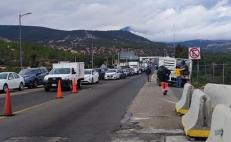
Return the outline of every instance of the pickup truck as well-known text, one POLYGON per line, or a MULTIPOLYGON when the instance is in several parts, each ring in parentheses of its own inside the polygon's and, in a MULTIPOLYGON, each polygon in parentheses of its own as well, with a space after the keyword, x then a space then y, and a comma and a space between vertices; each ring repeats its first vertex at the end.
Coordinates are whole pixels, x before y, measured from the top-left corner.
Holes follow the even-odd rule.
POLYGON ((84 63, 82 62, 58 62, 60 63, 53 64, 53 68, 52 69, 47 76, 44 77, 44 87, 45 91, 50 91, 51 88, 57 88, 58 86, 58 82, 60 79, 62 88, 69 90, 73 89, 72 88, 72 83, 74 80, 77 81, 77 85, 80 89, 81 87, 81 81, 84 80, 84 63))

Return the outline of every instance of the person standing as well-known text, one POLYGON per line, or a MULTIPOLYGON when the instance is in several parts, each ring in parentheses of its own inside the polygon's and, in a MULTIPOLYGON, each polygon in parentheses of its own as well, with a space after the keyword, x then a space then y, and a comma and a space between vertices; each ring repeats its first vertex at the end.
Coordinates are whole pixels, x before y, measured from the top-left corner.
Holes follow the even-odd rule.
POLYGON ((148 82, 152 82, 150 81, 151 69, 151 68, 148 66, 146 70, 146 74, 147 76, 148 82))
POLYGON ((177 88, 181 88, 182 84, 182 77, 181 79, 182 75, 182 68, 181 70, 179 66, 176 66, 175 72, 176 76, 176 86, 177 88))

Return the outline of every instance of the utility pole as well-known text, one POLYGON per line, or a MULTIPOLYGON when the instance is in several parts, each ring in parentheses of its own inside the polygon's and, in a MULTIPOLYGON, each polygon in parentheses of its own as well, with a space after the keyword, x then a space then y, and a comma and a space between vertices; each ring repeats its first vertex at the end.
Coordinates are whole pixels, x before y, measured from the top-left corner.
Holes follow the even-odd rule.
POLYGON ((94 67, 94 55, 93 42, 93 35, 91 38, 92 53, 92 70, 94 67))
POLYGON ((199 66, 199 60, 197 60, 197 84, 199 81, 199 69, 200 71, 199 66))
POLYGON ((176 56, 176 51, 175 38, 175 23, 173 26, 173 43, 174 55, 174 59, 176 56))
POLYGON ((212 75, 213 79, 213 83, 214 81, 214 77, 215 71, 214 67, 215 69, 214 65, 215 66, 214 62, 212 65, 213 71, 213 77, 212 75))
POLYGON ((223 84, 225 84, 225 64, 223 62, 223 84))
POLYGON ((22 55, 23 57, 22 43, 21 44, 22 40, 22 31, 21 27, 22 25, 21 21, 22 17, 33 13, 26 13, 24 14, 19 14, 19 42, 20 50, 19 48, 20 52, 20 68, 23 69, 23 58, 22 55))
POLYGON ((117 61, 118 59, 117 64, 118 64, 117 67, 120 65, 120 51, 118 51, 118 57, 117 61))

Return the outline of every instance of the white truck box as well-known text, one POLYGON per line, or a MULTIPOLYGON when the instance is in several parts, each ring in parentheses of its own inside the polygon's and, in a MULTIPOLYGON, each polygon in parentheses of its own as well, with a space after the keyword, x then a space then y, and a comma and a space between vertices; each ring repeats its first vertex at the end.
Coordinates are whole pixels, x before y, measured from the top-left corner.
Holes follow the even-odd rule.
POLYGON ((53 64, 53 68, 74 68, 75 72, 76 72, 77 80, 83 78, 84 78, 84 62, 58 62, 60 63, 53 64))
POLYGON ((70 90, 72 89, 72 82, 75 80, 77 83, 78 87, 81 87, 81 80, 84 80, 84 63, 82 62, 61 62, 53 64, 53 68, 51 71, 48 75, 44 77, 44 85, 45 91, 49 91, 51 87, 52 88, 57 88, 58 81, 61 80, 62 88, 66 88, 70 90))

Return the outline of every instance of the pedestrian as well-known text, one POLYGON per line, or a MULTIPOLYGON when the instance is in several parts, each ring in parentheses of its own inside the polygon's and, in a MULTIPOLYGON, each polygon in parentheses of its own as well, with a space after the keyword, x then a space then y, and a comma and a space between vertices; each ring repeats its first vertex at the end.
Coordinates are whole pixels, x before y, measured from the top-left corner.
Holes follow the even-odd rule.
POLYGON ((175 72, 176 76, 176 86, 177 88, 181 88, 182 84, 182 68, 181 70, 179 66, 176 66, 175 72))
POLYGON ((168 90, 169 88, 168 83, 169 77, 171 73, 171 71, 164 66, 160 66, 157 73, 158 80, 160 81, 160 84, 163 91, 163 95, 167 95, 168 90))
POLYGON ((151 70, 149 66, 148 66, 146 70, 146 74, 147 76, 148 82, 152 82, 150 80, 151 70))

